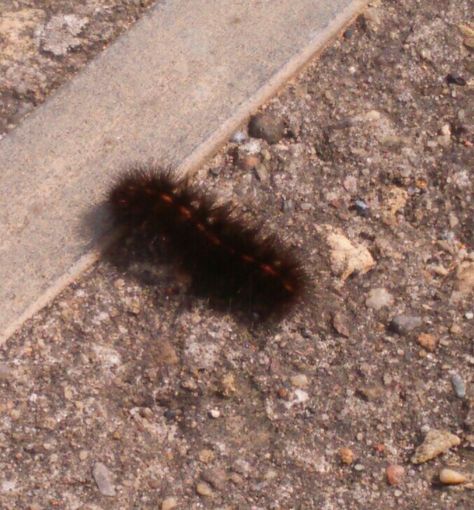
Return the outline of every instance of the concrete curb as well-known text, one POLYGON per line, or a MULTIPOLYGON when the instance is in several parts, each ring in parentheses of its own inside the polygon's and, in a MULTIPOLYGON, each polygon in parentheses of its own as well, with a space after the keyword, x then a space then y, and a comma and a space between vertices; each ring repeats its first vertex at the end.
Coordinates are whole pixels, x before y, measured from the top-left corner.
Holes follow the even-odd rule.
POLYGON ((365 6, 366 0, 277 0, 256 3, 249 0, 180 0, 160 3, 114 44, 87 66, 83 72, 65 86, 0 143, 0 195, 4 198, 0 207, 0 342, 4 340, 96 260, 101 250, 111 240, 109 221, 100 206, 106 189, 127 162, 154 159, 177 166, 184 172, 193 172, 226 141, 232 132, 257 108, 270 97, 312 57, 323 49, 365 6), (84 229, 84 217, 90 215, 94 211, 93 228, 84 229))

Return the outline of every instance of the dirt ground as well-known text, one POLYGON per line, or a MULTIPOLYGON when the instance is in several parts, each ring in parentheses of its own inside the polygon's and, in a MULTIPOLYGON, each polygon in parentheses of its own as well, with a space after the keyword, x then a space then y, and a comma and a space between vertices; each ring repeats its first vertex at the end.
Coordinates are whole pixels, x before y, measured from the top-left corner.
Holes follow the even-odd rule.
MULTIPOLYGON (((279 323, 249 326, 238 321, 234 314, 216 311, 203 299, 189 299, 185 282, 166 264, 158 264, 136 248, 133 239, 126 240, 27 324, 0 349, 0 505, 2 509, 240 509, 472 509, 474 496, 474 303, 473 99, 473 2, 468 0, 388 0, 374 3, 344 34, 264 109, 262 138, 249 137, 246 126, 196 175, 196 184, 238 204, 270 231, 277 231, 303 260, 311 281, 310 295, 279 323)), ((11 124, 9 109, 3 110, 0 123, 11 124)))
POLYGON ((156 0, 0 0, 0 137, 12 129, 29 113, 61 85, 72 78, 85 64, 106 47, 144 13, 156 0))

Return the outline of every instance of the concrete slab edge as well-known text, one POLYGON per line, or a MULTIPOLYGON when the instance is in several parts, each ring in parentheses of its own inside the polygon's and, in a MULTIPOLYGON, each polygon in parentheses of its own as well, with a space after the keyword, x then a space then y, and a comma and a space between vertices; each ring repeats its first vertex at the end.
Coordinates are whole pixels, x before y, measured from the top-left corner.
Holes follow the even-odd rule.
POLYGON ((278 92, 314 58, 321 54, 367 6, 369 0, 356 0, 353 4, 339 14, 325 30, 317 35, 313 40, 291 59, 249 99, 203 143, 192 152, 183 162, 180 166, 180 170, 186 174, 191 174, 199 169, 205 160, 213 156, 246 119, 272 97, 278 94, 278 92))
MULTIPOLYGON (((246 119, 267 101, 276 94, 314 58, 321 54, 338 36, 367 6, 369 0, 355 0, 352 4, 335 17, 330 24, 309 43, 298 52, 255 93, 244 102, 233 115, 229 118, 189 155, 179 167, 178 172, 185 174, 194 174, 208 158, 212 157, 237 129, 244 123, 246 119)), ((4 343, 12 335, 29 319, 50 303, 61 292, 100 259, 102 252, 119 238, 120 232, 113 232, 101 240, 94 248, 84 255, 17 318, 0 334, 0 344, 4 343)))

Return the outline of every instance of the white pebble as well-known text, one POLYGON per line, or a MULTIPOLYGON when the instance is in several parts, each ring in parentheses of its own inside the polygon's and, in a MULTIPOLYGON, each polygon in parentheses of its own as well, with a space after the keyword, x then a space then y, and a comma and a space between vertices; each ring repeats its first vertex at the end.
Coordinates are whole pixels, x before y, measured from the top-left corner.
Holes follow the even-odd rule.
POLYGON ((209 411, 209 416, 212 418, 216 419, 220 417, 220 411, 218 409, 214 408, 209 411))
POLYGON ((454 485, 463 483, 468 479, 465 475, 449 468, 445 468, 440 471, 439 478, 442 483, 448 485, 454 485))

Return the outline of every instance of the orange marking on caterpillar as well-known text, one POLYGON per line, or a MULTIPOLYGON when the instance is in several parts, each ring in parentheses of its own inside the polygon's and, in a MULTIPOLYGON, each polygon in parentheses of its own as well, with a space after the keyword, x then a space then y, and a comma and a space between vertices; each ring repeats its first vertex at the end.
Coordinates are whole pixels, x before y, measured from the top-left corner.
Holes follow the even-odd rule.
POLYGON ((216 246, 221 245, 221 241, 218 237, 207 230, 205 225, 203 223, 199 222, 196 225, 197 229, 201 232, 216 246))
POLYGON ((160 198, 165 202, 170 204, 173 203, 173 197, 168 194, 164 193, 160 193, 160 198))
POLYGON ((272 276, 278 276, 279 272, 275 271, 273 267, 267 264, 260 264, 260 268, 266 273, 272 276))
POLYGON ((221 245, 221 243, 220 239, 216 236, 208 232, 205 232, 206 237, 216 246, 221 245))
POLYGON ((188 208, 184 206, 179 206, 180 215, 186 219, 190 219, 192 217, 192 213, 189 208, 188 208))
POLYGON ((289 293, 293 293, 295 292, 295 288, 290 284, 286 281, 283 281, 283 286, 289 293))
POLYGON ((245 255, 241 255, 241 259, 245 261, 246 262, 250 263, 254 263, 256 259, 248 255, 243 254, 245 255))

